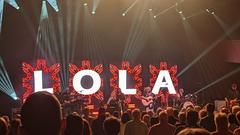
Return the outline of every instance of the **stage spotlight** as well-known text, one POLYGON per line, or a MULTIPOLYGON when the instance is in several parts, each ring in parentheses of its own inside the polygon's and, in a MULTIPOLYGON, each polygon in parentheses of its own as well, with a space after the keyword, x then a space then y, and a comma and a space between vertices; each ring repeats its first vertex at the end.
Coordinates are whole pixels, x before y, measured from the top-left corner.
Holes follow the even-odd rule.
POLYGON ((151 13, 152 9, 151 8, 147 10, 149 10, 151 13))
POLYGON ((21 8, 18 6, 15 8, 18 10, 21 8))
POLYGON ((92 11, 93 16, 95 14, 97 13, 94 11, 92 11))
POLYGON ((122 16, 126 16, 127 13, 136 5, 139 0, 135 0, 124 12, 122 15, 122 16))
POLYGON ((40 17, 40 21, 44 21, 43 20, 48 18, 48 12, 47 8, 46 1, 43 1, 42 4, 41 14, 40 17))
POLYGON ((182 11, 177 12, 180 14, 181 14, 184 12, 182 11))
POLYGON ((157 16, 153 16, 153 18, 157 18, 157 16))
MULTIPOLYGON (((59 10, 59 8, 56 0, 47 0, 47 1, 56 12, 60 11, 59 10)), ((44 0, 44 1, 45 1, 46 0, 44 0)))
POLYGON ((15 92, 9 95, 15 100, 18 100, 19 99, 16 94, 15 92))
POLYGON ((82 4, 85 6, 88 6, 88 4, 86 3, 82 4))
POLYGON ((17 9, 21 9, 20 8, 15 0, 3 0, 2 3, 5 1, 6 2, 16 9, 19 10, 17 9))
POLYGON ((20 8, 17 3, 16 0, 0 0, 0 32, 1 34, 1 30, 3 18, 4 5, 5 1, 7 3, 16 9, 19 10, 20 8))
POLYGON ((207 9, 206 8, 206 12, 207 12, 213 15, 215 14, 215 12, 211 10, 207 9))

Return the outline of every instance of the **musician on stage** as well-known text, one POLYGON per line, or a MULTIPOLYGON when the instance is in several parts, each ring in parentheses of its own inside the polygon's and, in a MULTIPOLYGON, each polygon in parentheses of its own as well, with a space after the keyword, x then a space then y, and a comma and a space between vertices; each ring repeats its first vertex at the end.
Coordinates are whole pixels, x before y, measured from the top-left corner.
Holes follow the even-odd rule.
POLYGON ((228 97, 225 97, 226 106, 229 108, 231 108, 233 106, 239 105, 240 103, 240 99, 239 101, 240 97, 240 90, 238 88, 237 83, 232 83, 231 85, 231 89, 229 93, 230 93, 228 97))
POLYGON ((168 99, 169 95, 168 89, 162 89, 161 91, 160 89, 160 94, 161 104, 162 108, 164 108, 168 107, 168 103, 169 97, 168 99))
POLYGON ((64 108, 64 114, 68 115, 72 113, 73 112, 78 112, 80 111, 83 104, 83 101, 82 100, 86 99, 82 96, 81 96, 76 92, 67 88, 65 92, 64 92, 62 96, 63 98, 63 102, 62 104, 64 108))
POLYGON ((237 83, 232 83, 231 88, 232 89, 231 92, 232 90, 231 95, 232 97, 230 98, 235 99, 239 99, 240 95, 240 93, 237 86, 237 83))
POLYGON ((71 98, 70 95, 70 91, 68 88, 62 95, 62 104, 63 108, 64 116, 66 116, 70 114, 71 114, 72 110, 73 110, 73 106, 71 105, 70 98, 71 98))
POLYGON ((177 93, 176 96, 176 102, 175 106, 179 107, 184 101, 184 89, 182 88, 180 88, 177 93))
POLYGON ((146 107, 146 111, 154 111, 154 100, 155 96, 151 91, 151 87, 145 87, 143 91, 142 102, 145 107, 146 107))
POLYGON ((178 94, 180 99, 184 99, 184 89, 183 88, 179 89, 179 90, 178 94))
POLYGON ((107 102, 108 108, 110 113, 113 113, 114 111, 118 111, 122 113, 124 109, 125 105, 125 101, 123 100, 125 100, 125 96, 119 91, 121 90, 118 90, 117 93, 113 92, 107 102))

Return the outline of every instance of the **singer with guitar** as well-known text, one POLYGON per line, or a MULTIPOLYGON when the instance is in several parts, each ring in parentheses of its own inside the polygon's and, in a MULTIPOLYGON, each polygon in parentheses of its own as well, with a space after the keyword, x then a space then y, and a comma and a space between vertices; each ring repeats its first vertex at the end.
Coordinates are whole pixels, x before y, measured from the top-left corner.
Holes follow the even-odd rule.
POLYGON ((142 103, 145 108, 146 106, 146 111, 154 111, 154 104, 155 96, 152 92, 151 94, 151 87, 145 87, 143 92, 143 96, 141 97, 142 99, 142 103))

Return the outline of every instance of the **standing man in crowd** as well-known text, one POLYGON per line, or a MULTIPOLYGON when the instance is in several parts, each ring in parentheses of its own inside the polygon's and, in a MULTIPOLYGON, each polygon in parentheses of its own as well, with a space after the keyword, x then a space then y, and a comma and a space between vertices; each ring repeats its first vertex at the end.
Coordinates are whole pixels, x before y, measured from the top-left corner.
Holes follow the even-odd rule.
POLYGON ((207 116, 203 117, 200 121, 200 126, 205 129, 209 131, 210 132, 216 131, 215 130, 216 128, 214 120, 214 113, 215 107, 214 105, 209 103, 210 104, 207 104, 206 108, 207 112, 207 116))
POLYGON ((98 112, 98 116, 97 119, 93 120, 92 125, 92 135, 105 135, 103 127, 103 124, 106 118, 105 114, 106 110, 102 107, 100 107, 98 112))
POLYGON ((130 121, 126 124, 125 131, 124 135, 147 135, 148 133, 148 129, 147 125, 143 122, 141 120, 141 114, 139 109, 134 109, 136 110, 133 110, 132 114, 133 120, 130 121))
POLYGON ((166 112, 162 111, 161 113, 160 111, 159 118, 159 124, 155 125, 156 126, 151 127, 150 131, 148 135, 159 135, 160 133, 164 135, 174 135, 175 130, 175 126, 168 123, 168 114, 166 112))
POLYGON ((104 130, 106 134, 107 135, 118 135, 120 131, 120 124, 119 120, 113 117, 106 119, 103 124, 104 130))
POLYGON ((228 122, 227 115, 222 113, 220 113, 216 115, 215 120, 216 127, 216 131, 211 134, 213 135, 233 135, 233 134, 228 128, 228 122))

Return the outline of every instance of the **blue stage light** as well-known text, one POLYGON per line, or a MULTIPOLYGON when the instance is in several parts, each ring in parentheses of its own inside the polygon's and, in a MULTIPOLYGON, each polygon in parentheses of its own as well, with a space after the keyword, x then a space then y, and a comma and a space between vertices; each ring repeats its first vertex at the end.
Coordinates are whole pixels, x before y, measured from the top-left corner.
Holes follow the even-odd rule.
POLYGON ((6 2, 12 6, 13 7, 17 9, 19 9, 20 8, 15 0, 5 0, 5 2, 6 2))
POLYGON ((0 0, 0 34, 1 32, 2 22, 3 16, 4 2, 8 3, 9 4, 13 7, 17 9, 19 9, 19 7, 15 0, 0 0))
POLYGON ((15 100, 19 99, 16 94, 15 92, 9 95, 15 100))
POLYGON ((56 0, 47 0, 47 2, 51 5, 53 9, 57 12, 59 11, 59 8, 56 0))
POLYGON ((46 1, 43 1, 42 3, 42 7, 41 12, 40 21, 41 21, 48 18, 48 13, 47 8, 46 1))
POLYGON ((17 100, 17 96, 14 89, 10 79, 8 75, 7 71, 4 65, 3 60, 0 55, 0 91, 4 92, 5 93, 14 99, 17 100))

